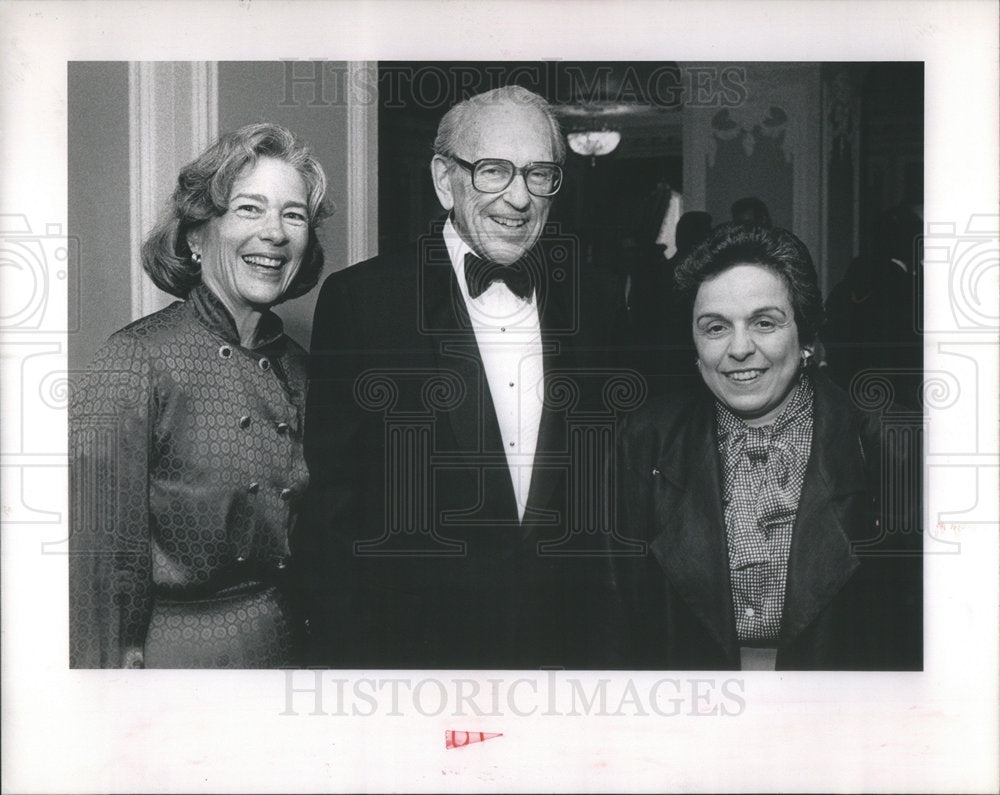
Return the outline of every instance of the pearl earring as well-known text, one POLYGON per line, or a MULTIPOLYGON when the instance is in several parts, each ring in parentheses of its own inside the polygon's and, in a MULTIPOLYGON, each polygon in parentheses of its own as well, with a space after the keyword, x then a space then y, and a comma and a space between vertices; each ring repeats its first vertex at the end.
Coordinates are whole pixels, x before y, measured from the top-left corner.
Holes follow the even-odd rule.
POLYGON ((196 252, 192 252, 191 257, 194 263, 200 266, 201 264, 201 255, 196 252))

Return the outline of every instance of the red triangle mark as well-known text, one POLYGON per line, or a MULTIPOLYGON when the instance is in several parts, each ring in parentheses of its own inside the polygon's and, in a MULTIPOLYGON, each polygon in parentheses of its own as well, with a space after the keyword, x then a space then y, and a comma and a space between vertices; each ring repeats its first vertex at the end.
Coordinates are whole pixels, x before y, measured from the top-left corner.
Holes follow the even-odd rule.
POLYGON ((445 735, 445 741, 446 749, 459 748, 470 744, 482 742, 497 737, 503 736, 502 733, 495 733, 473 732, 446 730, 445 735))

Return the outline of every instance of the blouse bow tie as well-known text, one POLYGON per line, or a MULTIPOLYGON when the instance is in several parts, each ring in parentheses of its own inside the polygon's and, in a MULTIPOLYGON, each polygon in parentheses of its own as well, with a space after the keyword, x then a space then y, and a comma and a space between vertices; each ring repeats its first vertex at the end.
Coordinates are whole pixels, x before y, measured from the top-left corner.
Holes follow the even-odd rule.
POLYGON ((767 466, 779 486, 788 486, 788 477, 797 453, 788 441, 784 434, 776 433, 772 434, 763 428, 748 428, 743 449, 752 464, 761 464, 767 466))
POLYGON ((513 294, 526 301, 531 295, 533 288, 532 272, 523 259, 508 266, 482 259, 470 251, 465 257, 465 278, 470 297, 476 299, 495 281, 502 281, 513 294))
POLYGON ((745 436, 744 443, 744 450, 752 463, 766 463, 768 459, 769 448, 770 446, 769 434, 766 430, 756 427, 749 427, 745 436))
POLYGON ((742 451, 748 458, 752 464, 765 466, 774 478, 774 482, 781 487, 787 485, 791 468, 797 453, 784 434, 776 433, 770 428, 748 427, 732 434, 730 443, 737 454, 742 451))

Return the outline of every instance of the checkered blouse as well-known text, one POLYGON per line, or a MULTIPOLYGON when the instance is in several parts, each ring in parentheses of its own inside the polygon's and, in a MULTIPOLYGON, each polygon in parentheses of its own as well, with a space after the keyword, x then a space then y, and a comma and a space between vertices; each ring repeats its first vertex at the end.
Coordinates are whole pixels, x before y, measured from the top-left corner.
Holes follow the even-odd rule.
POLYGON ((771 425, 751 428, 721 404, 716 403, 716 427, 717 445, 723 469, 723 503, 736 625, 740 642, 758 645, 775 645, 778 638, 783 607, 792 532, 811 448, 813 424, 813 389, 809 378, 803 374, 792 398, 778 419, 771 425))

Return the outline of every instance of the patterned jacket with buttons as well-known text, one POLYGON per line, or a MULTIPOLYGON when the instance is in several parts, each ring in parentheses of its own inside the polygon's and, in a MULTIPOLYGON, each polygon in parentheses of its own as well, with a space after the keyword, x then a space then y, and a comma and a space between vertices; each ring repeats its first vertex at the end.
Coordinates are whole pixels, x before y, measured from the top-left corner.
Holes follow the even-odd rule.
POLYGON ((71 505, 70 572, 70 662, 72 667, 115 667, 139 663, 155 599, 207 599, 221 591, 280 572, 287 564, 297 500, 309 481, 300 442, 305 388, 304 350, 284 334, 279 317, 268 313, 261 321, 259 345, 251 351, 240 346, 234 321, 219 300, 202 284, 184 300, 133 323, 110 337, 73 389, 70 416, 71 505))

